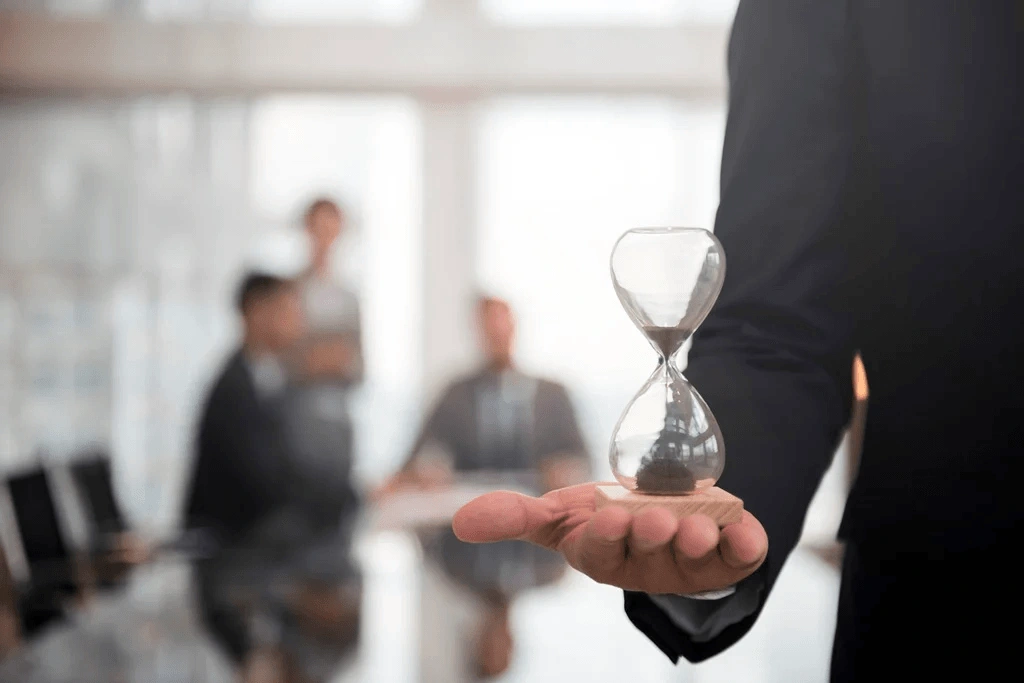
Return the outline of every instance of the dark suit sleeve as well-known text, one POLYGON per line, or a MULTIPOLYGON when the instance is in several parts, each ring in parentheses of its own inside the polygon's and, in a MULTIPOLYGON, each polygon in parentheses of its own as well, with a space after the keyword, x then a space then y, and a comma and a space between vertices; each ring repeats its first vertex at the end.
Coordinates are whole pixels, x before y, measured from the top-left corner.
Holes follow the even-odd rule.
MULTIPOLYGON (((744 0, 737 11, 729 52, 730 103, 722 165, 721 199, 715 230, 725 249, 728 273, 719 301, 695 338, 686 373, 718 419, 724 435, 727 465, 719 485, 741 497, 767 531, 770 549, 766 564, 749 581, 758 583, 756 605, 710 639, 697 640, 643 593, 626 594, 626 610, 633 623, 673 660, 684 657, 697 663, 737 642, 752 626, 785 560, 797 542, 808 505, 831 459, 850 411, 852 358, 854 354, 851 284, 854 279, 856 180, 857 86, 846 3, 832 0, 744 0)), ((722 609, 736 596, 718 601, 722 609)))

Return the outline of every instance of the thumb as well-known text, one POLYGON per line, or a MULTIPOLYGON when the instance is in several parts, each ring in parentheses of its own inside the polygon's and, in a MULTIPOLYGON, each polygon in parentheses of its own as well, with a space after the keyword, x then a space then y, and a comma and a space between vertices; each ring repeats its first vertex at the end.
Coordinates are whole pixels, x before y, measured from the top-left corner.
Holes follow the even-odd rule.
POLYGON ((495 491, 475 498, 458 510, 453 517, 452 526, 454 532, 460 540, 472 543, 483 543, 517 539, 526 539, 554 519, 556 515, 554 502, 550 499, 534 498, 518 493, 506 491, 495 491))

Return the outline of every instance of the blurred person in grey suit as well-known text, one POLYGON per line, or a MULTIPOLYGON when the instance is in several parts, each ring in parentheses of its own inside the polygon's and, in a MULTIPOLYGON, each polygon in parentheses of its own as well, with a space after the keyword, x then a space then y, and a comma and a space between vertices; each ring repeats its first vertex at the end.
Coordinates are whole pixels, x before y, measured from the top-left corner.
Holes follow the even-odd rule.
MULTIPOLYGON (((456 477, 501 473, 540 493, 585 481, 589 473, 589 460, 570 398, 562 385, 521 372, 514 363, 515 318, 507 301, 483 297, 478 303, 478 321, 486 361, 482 368, 448 385, 428 417, 402 470, 382 488, 384 493, 405 487, 429 487, 446 484, 456 477)), ((477 633, 470 636, 477 645, 476 676, 495 676, 508 668, 513 648, 508 619, 511 601, 525 590, 552 582, 564 574, 565 563, 556 553, 516 541, 487 546, 462 543, 448 528, 426 542, 426 553, 453 582, 473 594, 482 606, 477 633)))

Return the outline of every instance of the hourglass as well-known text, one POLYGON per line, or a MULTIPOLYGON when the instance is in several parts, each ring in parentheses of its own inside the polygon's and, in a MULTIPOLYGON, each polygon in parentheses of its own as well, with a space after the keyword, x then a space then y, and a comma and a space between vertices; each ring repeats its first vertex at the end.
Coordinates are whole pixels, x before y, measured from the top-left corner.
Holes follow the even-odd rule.
POLYGON ((676 366, 675 356, 711 310, 721 290, 726 269, 722 246, 712 233, 698 228, 641 228, 627 231, 615 244, 611 258, 611 274, 615 290, 624 309, 659 354, 659 366, 627 406, 613 432, 610 453, 611 468, 620 485, 597 486, 597 507, 615 503, 635 511, 652 505, 667 508, 679 516, 704 513, 717 521, 720 526, 739 521, 743 507, 740 499, 715 486, 726 464, 722 433, 708 405, 676 366))

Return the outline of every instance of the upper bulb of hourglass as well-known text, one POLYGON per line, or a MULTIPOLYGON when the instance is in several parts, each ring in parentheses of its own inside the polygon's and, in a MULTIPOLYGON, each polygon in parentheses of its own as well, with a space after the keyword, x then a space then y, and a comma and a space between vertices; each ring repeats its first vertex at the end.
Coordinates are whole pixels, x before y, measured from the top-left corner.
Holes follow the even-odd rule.
POLYGON ((676 367, 673 358, 711 310, 723 285, 725 266, 723 249, 717 239, 707 230, 683 228, 646 228, 627 231, 615 244, 610 262, 614 288, 627 313, 661 357, 661 363, 624 411, 613 433, 610 457, 612 469, 619 482, 628 489, 651 494, 688 494, 714 485, 724 469, 724 446, 720 428, 705 401, 676 367))

